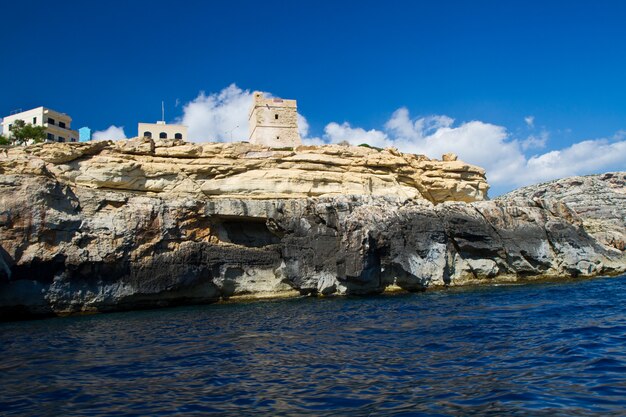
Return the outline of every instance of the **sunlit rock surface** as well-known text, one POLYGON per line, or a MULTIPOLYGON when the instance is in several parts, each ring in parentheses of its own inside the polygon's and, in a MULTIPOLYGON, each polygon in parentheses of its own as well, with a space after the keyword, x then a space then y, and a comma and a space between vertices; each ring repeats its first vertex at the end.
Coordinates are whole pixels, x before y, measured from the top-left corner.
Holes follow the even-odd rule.
POLYGON ((0 319, 35 315, 117 310, 214 301, 236 297, 290 296, 304 294, 376 294, 392 288, 417 291, 432 287, 550 277, 590 276, 625 271, 624 241, 626 217, 624 173, 572 178, 522 189, 493 201, 483 201, 487 187, 482 169, 457 161, 455 155, 445 155, 445 161, 432 161, 423 157, 356 147, 303 147, 296 150, 273 150, 243 143, 203 145, 137 140, 12 148, 0 154, 0 319))
POLYGON ((483 169, 458 161, 454 155, 446 155, 443 161, 429 159, 423 156, 401 153, 392 148, 380 150, 364 147, 332 145, 274 149, 247 143, 218 143, 194 144, 173 140, 132 139, 113 142, 93 142, 81 144, 51 144, 9 149, 0 161, 4 173, 37 173, 37 169, 45 169, 60 182, 73 186, 142 192, 143 193, 185 195, 199 199, 249 198, 254 199, 322 197, 337 195, 368 195, 423 199, 436 203, 447 201, 476 201, 485 199, 488 188, 483 169))

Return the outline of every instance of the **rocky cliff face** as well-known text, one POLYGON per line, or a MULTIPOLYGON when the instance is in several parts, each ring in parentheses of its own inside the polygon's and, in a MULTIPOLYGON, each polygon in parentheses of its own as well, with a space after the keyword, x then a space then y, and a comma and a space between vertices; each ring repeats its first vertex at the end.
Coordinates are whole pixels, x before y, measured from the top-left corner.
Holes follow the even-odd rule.
POLYGON ((76 187, 104 189, 207 199, 245 198, 252 199, 325 197, 336 195, 368 195, 423 199, 436 203, 447 201, 476 201, 485 199, 488 187, 483 169, 458 161, 454 155, 444 155, 443 161, 429 159, 423 156, 401 153, 391 148, 380 151, 372 148, 334 145, 276 149, 245 143, 222 143, 192 144, 174 140, 135 139, 113 142, 95 142, 79 144, 48 144, 23 148, 9 148, 0 160, 0 169, 6 174, 52 175, 61 183, 76 187))
POLYGON ((231 297, 312 294, 372 294, 396 287, 415 292, 429 287, 541 277, 557 277, 617 273, 626 269, 623 239, 625 232, 624 172, 569 180, 575 182, 542 184, 493 201, 464 202, 483 198, 487 187, 481 170, 456 161, 434 161, 389 151, 341 147, 271 150, 244 144, 196 145, 131 141, 112 144, 105 142, 82 145, 61 144, 12 149, 0 159, 0 317, 115 310, 197 302, 211 302, 231 297), (581 204, 575 193, 586 196, 588 204, 581 204), (606 203, 600 208, 592 203, 600 198, 606 203))

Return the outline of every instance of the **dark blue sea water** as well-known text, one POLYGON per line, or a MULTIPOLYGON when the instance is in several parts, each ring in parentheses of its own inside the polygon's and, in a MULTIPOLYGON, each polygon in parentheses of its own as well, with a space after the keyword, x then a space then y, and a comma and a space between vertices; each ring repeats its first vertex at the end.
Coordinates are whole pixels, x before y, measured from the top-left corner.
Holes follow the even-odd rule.
POLYGON ((626 276, 560 283, 489 287, 364 298, 303 299, 204 306, 31 321, 0 324, 0 415, 62 416, 173 415, 309 415, 402 416, 425 415, 599 415, 626 415, 626 276))

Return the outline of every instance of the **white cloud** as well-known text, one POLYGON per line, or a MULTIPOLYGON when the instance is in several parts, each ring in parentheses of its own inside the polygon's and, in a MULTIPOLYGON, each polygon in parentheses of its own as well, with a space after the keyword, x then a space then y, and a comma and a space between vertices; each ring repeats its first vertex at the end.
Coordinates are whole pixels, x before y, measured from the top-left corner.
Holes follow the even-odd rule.
POLYGON ((334 143, 345 140, 353 144, 367 143, 373 146, 384 147, 393 146, 402 151, 420 154, 433 158, 439 158, 445 153, 452 152, 457 154, 461 160, 485 168, 493 191, 491 195, 497 195, 516 187, 567 176, 588 174, 598 172, 623 169, 626 164, 626 135, 622 130, 610 139, 599 139, 580 142, 563 149, 550 151, 539 155, 529 156, 524 153, 529 150, 544 148, 550 134, 545 130, 537 135, 532 135, 522 140, 515 139, 505 127, 479 121, 469 121, 455 126, 452 118, 440 115, 421 117, 412 119, 407 108, 400 108, 394 112, 382 130, 368 130, 352 126, 346 122, 339 124, 332 122, 325 127, 324 141, 334 143))
MULTIPOLYGON (((527 152, 545 148, 550 135, 546 130, 523 138, 516 138, 505 127, 477 120, 458 123, 446 115, 434 115, 412 118, 407 108, 402 107, 395 111, 381 129, 366 129, 346 123, 331 122, 327 124, 321 137, 311 136, 309 123, 303 115, 298 115, 299 132, 305 144, 316 145, 346 141, 354 145, 365 143, 378 147, 395 147, 402 151, 420 154, 433 158, 441 158, 442 153, 455 152, 461 160, 485 168, 492 188, 491 195, 497 195, 515 187, 566 176, 622 169, 626 166, 626 133, 620 130, 613 138, 583 141, 559 150, 551 150, 542 154, 532 155, 527 152)), ((252 92, 232 84, 218 93, 208 94, 202 92, 193 100, 183 105, 183 116, 176 121, 188 126, 190 141, 242 141, 248 138, 248 112, 252 102, 252 92)), ((113 126, 105 131, 108 135, 125 137, 122 129, 113 126), (111 129, 119 129, 122 135, 112 135, 111 129)), ((535 129, 535 116, 528 116, 523 119, 530 129, 535 129)))
POLYGON ((329 144, 321 138, 319 137, 305 137, 307 138, 302 138, 302 143, 305 145, 313 145, 317 146, 329 144))
POLYGON ((534 127, 534 123, 535 117, 533 116, 528 116, 524 118, 525 123, 526 123, 529 128, 533 128, 534 127))
POLYGON ((521 142, 521 146, 524 151, 531 149, 541 149, 545 148, 547 141, 549 137, 549 133, 545 130, 537 135, 531 135, 522 141, 521 142))
POLYGON ((390 146, 390 143, 385 133, 374 129, 367 131, 361 128, 352 128, 349 123, 345 122, 341 125, 337 123, 333 122, 327 125, 324 130, 326 138, 332 143, 337 143, 345 141, 353 145, 357 145, 365 143, 377 147, 383 147, 390 146))
POLYGON ((308 122, 305 117, 299 114, 297 114, 298 131, 301 137, 302 138, 303 138, 307 137, 309 130, 309 126, 308 122))
POLYGON ((124 126, 119 126, 111 125, 106 129, 102 131, 95 131, 92 136, 93 140, 115 140, 126 139, 127 137, 124 131, 124 126))
POLYGON ((602 172, 614 170, 623 170, 626 165, 626 140, 613 141, 606 139, 596 139, 579 142, 565 148, 534 156, 528 159, 520 185, 530 184, 536 182, 559 178, 574 175, 582 175, 597 172, 602 172))
MULTIPOLYGON (((220 142, 243 141, 248 140, 249 131, 248 126, 248 113, 252 104, 253 94, 250 90, 243 90, 234 83, 217 93, 207 94, 202 92, 193 100, 183 105, 183 116, 175 121, 188 127, 188 137, 190 141, 215 141, 220 142)), ((298 113, 298 126, 301 137, 307 141, 320 141, 320 138, 307 138, 309 131, 309 125, 305 117, 298 113)), ((265 97, 275 97, 272 93, 264 92, 265 97)))
POLYGON ((234 83, 219 92, 207 95, 203 91, 193 100, 183 105, 183 117, 176 121, 188 127, 188 138, 192 141, 217 141, 221 142, 234 141, 243 141, 248 139, 248 113, 252 100, 252 91, 239 89, 234 83))

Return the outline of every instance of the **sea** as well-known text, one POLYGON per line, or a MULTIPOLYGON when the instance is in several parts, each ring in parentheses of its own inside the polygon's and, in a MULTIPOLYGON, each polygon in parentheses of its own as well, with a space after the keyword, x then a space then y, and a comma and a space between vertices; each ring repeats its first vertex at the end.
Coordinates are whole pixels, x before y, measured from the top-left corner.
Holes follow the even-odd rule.
POLYGON ((0 416, 188 416, 192 415, 259 416, 626 416, 626 276, 617 277, 517 285, 497 285, 356 298, 346 297, 308 298, 232 303, 0 323, 0 416))

